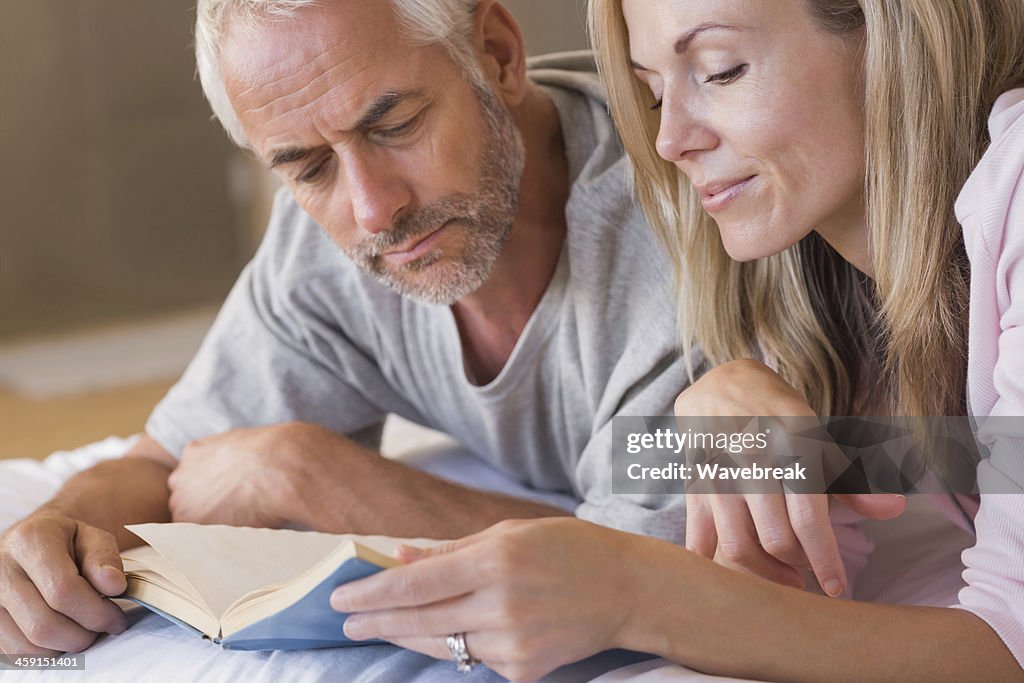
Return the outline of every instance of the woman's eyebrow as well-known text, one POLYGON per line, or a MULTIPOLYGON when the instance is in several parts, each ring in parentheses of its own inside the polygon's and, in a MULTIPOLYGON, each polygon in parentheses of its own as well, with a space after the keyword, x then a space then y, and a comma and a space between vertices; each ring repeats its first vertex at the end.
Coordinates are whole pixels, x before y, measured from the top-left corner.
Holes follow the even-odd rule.
MULTIPOLYGON (((713 22, 705 22, 694 27, 682 34, 674 43, 674 50, 677 55, 683 55, 688 49, 692 41, 700 34, 710 30, 722 30, 745 31, 750 29, 747 27, 730 24, 724 24, 713 22)), ((646 68, 635 61, 631 60, 631 66, 634 70, 643 71, 650 71, 646 68)))

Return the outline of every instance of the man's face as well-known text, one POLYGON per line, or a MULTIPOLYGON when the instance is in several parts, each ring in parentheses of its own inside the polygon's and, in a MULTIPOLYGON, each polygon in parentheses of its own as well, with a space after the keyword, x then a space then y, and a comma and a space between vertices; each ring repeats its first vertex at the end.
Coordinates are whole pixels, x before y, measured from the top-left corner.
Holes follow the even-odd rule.
POLYGON ((525 155, 521 137, 504 103, 487 87, 471 85, 441 46, 417 47, 404 39, 389 2, 348 1, 304 9, 294 19, 261 21, 255 28, 229 22, 221 54, 222 71, 233 107, 257 154, 280 174, 303 209, 318 222, 355 263, 403 295, 426 302, 449 305, 477 289, 487 279, 514 222, 525 155))

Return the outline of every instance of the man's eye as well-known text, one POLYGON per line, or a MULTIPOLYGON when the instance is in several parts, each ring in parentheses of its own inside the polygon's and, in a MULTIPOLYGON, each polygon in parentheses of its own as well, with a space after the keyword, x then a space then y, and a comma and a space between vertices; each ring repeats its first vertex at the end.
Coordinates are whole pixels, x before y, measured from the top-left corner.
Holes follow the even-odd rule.
POLYGON ((318 178, 322 176, 324 170, 328 162, 328 158, 324 158, 302 173, 297 179, 298 182, 303 183, 308 183, 315 182, 318 178))
POLYGON ((388 140, 400 138, 413 132, 420 120, 421 116, 417 115, 411 119, 401 124, 392 127, 376 129, 373 133, 374 137, 380 138, 388 140))
POLYGON ((725 71, 710 75, 706 78, 705 83, 713 83, 723 85, 728 84, 736 80, 745 73, 749 65, 744 63, 725 71))

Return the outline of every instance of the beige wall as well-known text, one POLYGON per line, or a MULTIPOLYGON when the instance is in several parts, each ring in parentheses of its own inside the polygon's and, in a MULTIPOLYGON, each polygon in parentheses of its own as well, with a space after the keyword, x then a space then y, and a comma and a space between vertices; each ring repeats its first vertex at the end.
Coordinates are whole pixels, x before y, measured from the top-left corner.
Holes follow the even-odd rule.
MULTIPOLYGON (((0 222, 0 339, 169 311, 220 301, 251 251, 266 209, 259 196, 260 176, 229 143, 211 117, 195 80, 190 47, 194 0, 5 0, 0 30, 0 222)), ((507 0, 506 4, 520 22, 531 54, 585 48, 582 0, 507 0)))
POLYGON ((513 13, 520 25, 530 54, 542 54, 550 52, 584 49, 588 46, 585 30, 585 0, 501 0, 503 4, 513 13))
POLYGON ((237 273, 243 257, 227 186, 226 162, 229 146, 210 116, 195 81, 189 48, 192 0, 87 0, 5 0, 0 32, 0 208, 0 336, 9 336, 184 307, 221 298, 237 273))

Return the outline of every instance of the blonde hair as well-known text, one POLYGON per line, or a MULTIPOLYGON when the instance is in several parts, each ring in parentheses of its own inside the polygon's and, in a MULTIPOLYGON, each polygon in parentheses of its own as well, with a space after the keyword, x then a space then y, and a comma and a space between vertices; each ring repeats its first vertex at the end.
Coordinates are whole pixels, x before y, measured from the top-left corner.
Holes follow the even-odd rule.
MULTIPOLYGON (((241 147, 248 147, 249 143, 229 100, 220 70, 219 55, 226 22, 230 19, 250 24, 266 19, 287 19, 303 8, 324 5, 337 0, 198 0, 195 39, 197 70, 204 93, 216 117, 233 141, 241 147)), ((400 25, 414 42, 425 45, 439 44, 444 46, 453 60, 474 84, 483 82, 482 70, 474 54, 470 40, 474 15, 481 0, 389 0, 398 17, 400 25)))
POLYGON ((810 11, 823 29, 839 33, 863 28, 865 72, 866 213, 874 268, 874 282, 849 265, 815 233, 783 252, 747 263, 735 262, 725 252, 719 233, 684 175, 655 152, 659 115, 649 109, 654 97, 631 72, 627 31, 619 0, 590 0, 590 29, 615 120, 633 164, 636 192, 651 224, 669 250, 676 272, 683 351, 699 346, 710 365, 745 357, 760 357, 803 394, 820 415, 843 415, 878 407, 903 415, 954 415, 963 412, 966 369, 966 334, 969 272, 960 229, 953 212, 954 199, 987 144, 986 115, 999 94, 1021 81, 1024 70, 1024 2, 1017 0, 807 0, 810 11))

